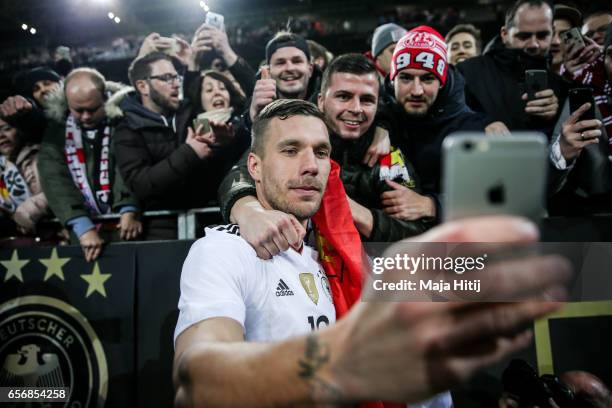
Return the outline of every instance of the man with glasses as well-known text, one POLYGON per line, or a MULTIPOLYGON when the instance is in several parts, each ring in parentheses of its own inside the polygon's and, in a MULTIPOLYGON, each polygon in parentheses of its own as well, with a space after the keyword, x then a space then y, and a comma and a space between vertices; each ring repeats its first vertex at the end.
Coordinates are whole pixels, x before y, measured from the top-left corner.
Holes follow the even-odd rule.
POLYGON ((493 119, 504 122, 510 130, 538 130, 550 135, 557 119, 560 102, 565 99, 566 89, 561 78, 552 72, 548 64, 548 57, 553 36, 553 11, 550 5, 542 0, 517 0, 506 14, 505 25, 501 28, 500 33, 487 48, 482 56, 469 59, 457 65, 466 80, 466 101, 472 109, 486 113, 493 119), (532 99, 528 98, 526 82, 526 70, 542 70, 547 72, 547 84, 542 86, 532 99))
POLYGON ((114 156, 111 150, 114 117, 107 98, 113 92, 118 92, 121 87, 117 84, 106 82, 102 74, 92 68, 80 68, 74 70, 66 77, 63 90, 58 90, 47 98, 47 114, 49 121, 38 158, 38 164, 42 187, 51 208, 60 221, 69 228, 82 247, 87 261, 94 261, 101 253, 104 241, 121 239, 126 240, 134 239, 141 233, 142 227, 136 216, 136 202, 115 169, 114 156), (121 213, 119 225, 95 225, 93 217, 111 213, 121 213))
MULTIPOLYGON (((234 154, 233 131, 231 124, 210 122, 210 129, 205 130, 200 126, 195 129, 189 126, 193 116, 192 107, 188 100, 183 100, 182 78, 178 73, 170 56, 160 52, 152 52, 133 60, 128 72, 134 90, 121 100, 119 107, 123 114, 123 120, 118 124, 114 139, 115 151, 119 168, 127 184, 147 210, 166 210, 195 208, 203 206, 216 196, 216 190, 225 171, 238 158, 241 151, 234 154)), ((145 221, 145 239, 177 239, 176 219, 157 218, 145 221)), ((189 44, 182 42, 183 49, 190 53, 189 44)), ((249 144, 244 142, 244 150, 249 144)))

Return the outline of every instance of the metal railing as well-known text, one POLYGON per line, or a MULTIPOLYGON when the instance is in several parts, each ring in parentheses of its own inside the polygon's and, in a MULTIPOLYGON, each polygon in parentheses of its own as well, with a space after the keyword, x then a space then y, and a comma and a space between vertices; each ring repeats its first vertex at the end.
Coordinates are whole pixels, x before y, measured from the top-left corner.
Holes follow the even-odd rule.
MULTIPOLYGON (((168 210, 146 211, 140 214, 141 219, 145 218, 168 217, 175 216, 177 221, 177 239, 193 239, 197 238, 198 222, 198 215, 206 214, 211 215, 221 215, 220 207, 211 206, 213 207, 208 207, 192 209, 186 211, 168 210)), ((90 217, 94 221, 100 221, 117 220, 120 218, 120 214, 116 213, 111 214, 107 214, 90 217)), ((47 222, 55 222, 59 223, 59 220, 56 218, 47 222)))

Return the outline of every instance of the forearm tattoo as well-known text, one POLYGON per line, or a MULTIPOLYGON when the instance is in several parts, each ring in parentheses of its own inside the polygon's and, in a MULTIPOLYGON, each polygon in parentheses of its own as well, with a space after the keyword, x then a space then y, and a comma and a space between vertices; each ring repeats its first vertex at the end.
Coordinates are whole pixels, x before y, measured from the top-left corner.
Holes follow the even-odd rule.
POLYGON ((299 362, 300 369, 299 376, 305 379, 310 379, 315 377, 318 370, 329 361, 329 351, 328 347, 325 343, 321 343, 316 335, 312 334, 306 338, 306 342, 304 356, 299 362))
POLYGON ((306 339, 304 355, 299 361, 299 373, 300 378, 309 381, 311 385, 313 398, 322 397, 327 400, 336 401, 342 400, 342 393, 336 386, 321 378, 317 375, 320 369, 328 363, 330 359, 330 353, 328 345, 320 340, 316 334, 311 334, 306 339))

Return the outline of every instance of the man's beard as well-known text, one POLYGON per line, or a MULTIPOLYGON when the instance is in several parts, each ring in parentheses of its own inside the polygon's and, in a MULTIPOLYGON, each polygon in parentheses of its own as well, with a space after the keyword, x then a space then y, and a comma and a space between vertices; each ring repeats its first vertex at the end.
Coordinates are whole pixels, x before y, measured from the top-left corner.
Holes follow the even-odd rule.
POLYGON ((421 118, 426 117, 431 107, 432 106, 428 105, 426 101, 420 101, 418 102, 422 102, 426 105, 424 110, 407 110, 406 105, 409 101, 404 101, 403 108, 404 112, 408 117, 415 118, 421 118))
MULTIPOLYGON (((305 93, 307 89, 308 85, 308 81, 301 82, 302 86, 297 89, 286 90, 282 90, 278 83, 282 83, 282 80, 279 78, 277 81, 277 92, 280 97, 286 99, 298 99, 302 97, 305 93)), ((297 79, 301 80, 299 81, 304 81, 304 76, 301 77, 297 79)))
POLYGON ((162 109, 163 113, 173 113, 178 110, 178 106, 173 105, 169 98, 158 92, 155 88, 151 86, 150 89, 150 97, 153 102, 162 109))
POLYGON ((305 87, 303 87, 298 90, 282 91, 279 87, 277 92, 280 98, 285 99, 300 99, 303 95, 305 91, 305 87))
MULTIPOLYGON (((318 210, 320 206, 322 198, 322 193, 319 197, 318 202, 314 205, 305 207, 297 205, 292 205, 284 199, 282 194, 278 185, 274 183, 262 183, 263 191, 266 200, 272 208, 272 209, 294 215, 300 222, 311 218, 318 210)), ((316 186, 322 191, 321 183, 315 179, 309 179, 308 182, 302 181, 302 184, 308 184, 316 186)), ((297 186, 299 183, 293 183, 297 186)), ((288 187, 291 187, 291 182, 288 187)))

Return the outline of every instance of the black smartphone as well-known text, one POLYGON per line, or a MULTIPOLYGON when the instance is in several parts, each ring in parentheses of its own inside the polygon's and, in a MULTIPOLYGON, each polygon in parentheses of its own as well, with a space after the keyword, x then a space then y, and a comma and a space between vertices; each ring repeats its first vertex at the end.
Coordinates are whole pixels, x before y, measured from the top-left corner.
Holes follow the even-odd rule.
POLYGON ((525 73, 526 91, 528 95, 528 100, 532 100, 536 99, 535 94, 539 92, 548 88, 547 81, 547 72, 544 70, 526 70, 525 73))
POLYGON ((590 103, 591 107, 585 112, 580 116, 580 120, 586 120, 595 119, 595 104, 591 88, 573 88, 569 90, 569 97, 570 111, 573 113, 583 105, 586 103, 590 103))

